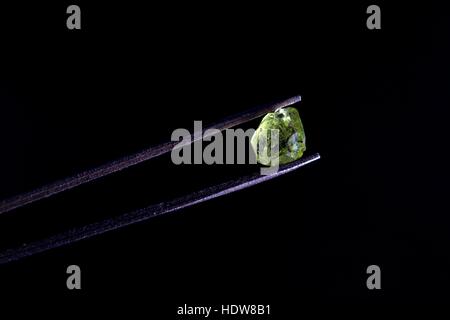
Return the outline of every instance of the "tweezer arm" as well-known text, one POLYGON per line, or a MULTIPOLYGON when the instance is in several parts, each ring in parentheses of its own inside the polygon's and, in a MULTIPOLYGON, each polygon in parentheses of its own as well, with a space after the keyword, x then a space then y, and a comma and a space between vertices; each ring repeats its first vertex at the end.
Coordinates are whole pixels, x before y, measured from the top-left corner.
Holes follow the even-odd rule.
MULTIPOLYGON (((144 150, 138 153, 124 157, 101 166, 91 169, 85 171, 75 175, 41 187, 32 191, 18 195, 12 198, 0 202, 0 215, 18 208, 71 189, 81 185, 98 179, 162 155, 171 151, 179 142, 170 141, 144 150)), ((301 96, 294 96, 294 97, 272 104, 261 106, 228 118, 219 123, 210 127, 221 131, 226 129, 249 121, 259 117, 271 111, 288 106, 301 101, 301 96)), ((201 134, 195 133, 188 139, 191 143, 201 138, 201 134)))
POLYGON ((123 214, 119 216, 68 231, 46 239, 28 244, 18 248, 8 250, 0 253, 0 265, 68 244, 110 231, 117 229, 161 215, 169 213, 237 191, 247 188, 272 179, 298 169, 321 158, 319 154, 315 154, 289 164, 280 167, 278 171, 268 175, 261 175, 259 171, 252 175, 242 177, 195 192, 168 202, 164 202, 131 212, 123 214))

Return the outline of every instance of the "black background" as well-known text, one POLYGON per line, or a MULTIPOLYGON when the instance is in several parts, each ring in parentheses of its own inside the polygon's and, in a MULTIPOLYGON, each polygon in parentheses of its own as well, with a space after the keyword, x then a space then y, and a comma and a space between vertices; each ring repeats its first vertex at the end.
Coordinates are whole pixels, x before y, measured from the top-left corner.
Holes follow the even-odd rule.
MULTIPOLYGON (((203 5, 188 4, 146 5, 136 2, 78 2, 82 12, 82 30, 66 30, 66 9, 70 3, 1 5, 2 63, 0 74, 0 196, 5 198, 169 139, 172 129, 192 128, 194 119, 209 123, 254 106, 300 94, 304 100, 298 106, 306 130, 308 153, 321 152, 322 160, 296 172, 254 188, 1 267, 1 296, 53 297, 78 304, 108 298, 104 309, 145 308, 148 316, 162 314, 164 319, 175 317, 176 307, 185 303, 201 305, 236 303, 273 304, 274 319, 281 314, 292 314, 313 305, 446 302, 450 277, 448 209, 444 205, 448 189, 446 179, 446 139, 449 75, 449 20, 445 9, 431 3, 381 4, 382 30, 366 29, 366 7, 372 3, 346 4, 341 3, 244 5, 222 3, 203 5), (77 263, 82 269, 82 291, 76 292, 66 290, 66 266, 77 263), (366 290, 366 268, 373 263, 382 269, 382 291, 366 290)), ((237 166, 174 166, 167 156, 0 217, 0 245, 5 248, 163 200, 241 174, 248 169, 237 166)))

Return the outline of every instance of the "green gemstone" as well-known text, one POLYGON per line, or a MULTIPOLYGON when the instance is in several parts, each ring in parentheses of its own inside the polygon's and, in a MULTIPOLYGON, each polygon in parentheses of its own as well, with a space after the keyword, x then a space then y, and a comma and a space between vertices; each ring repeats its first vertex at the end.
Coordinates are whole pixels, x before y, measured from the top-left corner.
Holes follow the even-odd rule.
POLYGON ((256 155, 256 158, 259 163, 269 166, 274 164, 274 160, 278 158, 278 164, 285 164, 296 160, 301 157, 306 149, 305 140, 305 135, 302 123, 297 109, 290 107, 279 109, 272 113, 268 113, 262 120, 251 139, 251 146, 256 155), (274 149, 276 145, 271 143, 271 132, 272 128, 278 130, 279 141, 278 146, 278 153, 274 149))

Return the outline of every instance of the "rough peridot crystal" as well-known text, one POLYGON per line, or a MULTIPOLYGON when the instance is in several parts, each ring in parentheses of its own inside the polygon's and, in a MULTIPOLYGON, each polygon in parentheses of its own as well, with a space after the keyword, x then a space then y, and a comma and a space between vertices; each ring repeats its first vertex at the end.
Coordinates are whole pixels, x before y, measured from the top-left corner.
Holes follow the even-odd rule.
POLYGON ((278 159, 278 164, 285 164, 299 159, 303 154, 306 149, 304 129, 297 109, 290 107, 279 109, 272 113, 268 113, 262 120, 259 126, 252 137, 251 142, 252 148, 256 155, 256 160, 260 163, 268 166, 276 164, 275 160, 278 159), (278 132, 278 143, 271 139, 277 136, 270 132, 278 132), (278 152, 275 150, 278 144, 278 152))

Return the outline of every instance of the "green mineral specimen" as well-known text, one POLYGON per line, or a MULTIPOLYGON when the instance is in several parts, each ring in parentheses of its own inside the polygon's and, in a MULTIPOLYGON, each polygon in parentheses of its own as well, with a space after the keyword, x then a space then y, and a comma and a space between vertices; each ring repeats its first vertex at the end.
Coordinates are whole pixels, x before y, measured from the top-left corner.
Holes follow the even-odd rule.
POLYGON ((269 166, 274 165, 277 158, 279 164, 285 164, 299 159, 303 154, 306 149, 305 140, 305 135, 302 123, 297 109, 290 107, 278 109, 272 113, 268 113, 262 120, 251 139, 251 146, 256 155, 256 160, 261 164, 269 166), (272 138, 271 129, 278 133, 278 143, 275 140, 272 144, 272 138), (278 153, 275 151, 278 144, 278 153))

